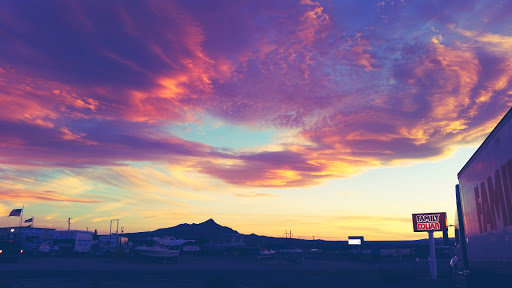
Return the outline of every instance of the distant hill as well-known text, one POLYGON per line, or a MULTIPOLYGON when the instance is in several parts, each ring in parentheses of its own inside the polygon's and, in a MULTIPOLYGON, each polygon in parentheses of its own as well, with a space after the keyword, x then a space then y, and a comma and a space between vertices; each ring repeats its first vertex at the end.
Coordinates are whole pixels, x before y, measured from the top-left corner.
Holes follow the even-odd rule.
POLYGON ((236 230, 217 224, 212 218, 206 221, 198 224, 195 223, 191 224, 182 224, 172 227, 158 229, 154 231, 142 232, 125 234, 125 236, 131 239, 136 238, 160 237, 165 236, 172 236, 178 239, 189 239, 196 240, 197 243, 207 243, 211 241, 217 242, 230 241, 235 234, 239 234, 236 230))
MULTIPOLYGON (((235 230, 228 227, 217 224, 212 218, 206 221, 198 224, 181 224, 173 227, 157 229, 153 231, 123 234, 131 240, 135 239, 157 237, 168 236, 172 236, 178 239, 187 239, 196 240, 196 244, 203 244, 212 242, 217 243, 228 242, 232 240, 234 235, 241 235, 235 230)), ((254 234, 243 235, 243 240, 246 245, 252 247, 261 247, 277 249, 285 249, 290 247, 307 249, 316 248, 318 243, 324 243, 327 241, 318 240, 314 241, 308 240, 261 236, 254 234)), ((344 245, 345 241, 329 241, 330 246, 338 244, 344 245)))
MULTIPOLYGON (((135 239, 168 236, 172 236, 178 239, 186 239, 195 240, 198 245, 212 242, 217 243, 228 242, 232 240, 233 236, 239 234, 236 230, 218 224, 211 218, 206 221, 198 224, 181 224, 173 227, 157 229, 153 231, 123 234, 131 240, 135 239)), ((306 240, 294 238, 283 238, 262 236, 254 234, 244 235, 243 241, 246 245, 252 247, 260 247, 276 249, 284 249, 293 248, 310 249, 314 248, 329 251, 329 250, 336 251, 349 249, 353 248, 348 246, 347 241, 306 240)), ((424 246, 428 246, 428 239, 420 239, 422 240, 402 241, 365 241, 364 245, 365 249, 380 248, 402 248, 424 246)), ((436 245, 440 245, 443 238, 436 238, 436 245)))

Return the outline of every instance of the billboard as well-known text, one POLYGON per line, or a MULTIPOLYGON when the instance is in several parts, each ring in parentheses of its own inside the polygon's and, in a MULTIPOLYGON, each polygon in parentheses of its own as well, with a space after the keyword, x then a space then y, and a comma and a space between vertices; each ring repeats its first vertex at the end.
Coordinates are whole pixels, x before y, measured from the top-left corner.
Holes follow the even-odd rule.
POLYGON ((446 212, 438 212, 434 213, 426 213, 412 214, 412 218, 413 222, 414 232, 437 231, 442 231, 446 226, 446 212))
POLYGON ((362 245, 364 241, 364 236, 349 236, 348 239, 348 244, 351 245, 362 245))

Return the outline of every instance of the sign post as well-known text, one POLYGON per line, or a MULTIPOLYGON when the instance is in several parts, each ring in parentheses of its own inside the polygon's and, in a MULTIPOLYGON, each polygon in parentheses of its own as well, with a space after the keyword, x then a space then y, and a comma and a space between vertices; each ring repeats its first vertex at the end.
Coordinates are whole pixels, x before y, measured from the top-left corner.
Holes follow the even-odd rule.
MULTIPOLYGON (((362 247, 361 247, 364 242, 364 236, 349 236, 348 239, 348 245, 349 245, 353 246, 354 244, 357 248, 358 246, 359 254, 362 255, 362 247)), ((355 249, 352 250, 355 251, 355 249)))
POLYGON ((429 238, 430 258, 430 270, 432 279, 435 280, 437 279, 437 271, 436 256, 435 252, 434 233, 433 231, 428 231, 429 238))
POLYGON ((437 277, 437 268, 435 250, 434 231, 442 231, 447 227, 446 222, 446 212, 439 212, 435 213, 430 213, 412 214, 414 232, 428 232, 429 238, 430 260, 430 266, 431 278, 436 281, 437 277))

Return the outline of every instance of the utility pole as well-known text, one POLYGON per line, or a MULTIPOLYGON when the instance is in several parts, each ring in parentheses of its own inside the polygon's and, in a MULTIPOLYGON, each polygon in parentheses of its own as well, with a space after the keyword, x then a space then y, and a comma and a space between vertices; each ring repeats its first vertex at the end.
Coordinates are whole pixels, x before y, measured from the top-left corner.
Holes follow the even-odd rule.
POLYGON ((119 223, 119 219, 112 219, 110 223, 110 246, 112 243, 112 224, 115 220, 117 222, 116 233, 116 246, 114 247, 118 248, 118 241, 119 243, 118 239, 119 223))
POLYGON ((70 222, 71 218, 68 218, 68 232, 70 229, 70 222))

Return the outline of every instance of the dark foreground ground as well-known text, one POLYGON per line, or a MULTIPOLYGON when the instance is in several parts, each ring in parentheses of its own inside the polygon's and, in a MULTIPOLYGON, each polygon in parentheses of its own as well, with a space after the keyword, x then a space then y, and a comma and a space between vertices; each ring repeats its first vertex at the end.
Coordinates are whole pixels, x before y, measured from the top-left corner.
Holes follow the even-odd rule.
POLYGON ((439 262, 439 280, 433 281, 428 279, 428 264, 418 262, 414 259, 383 259, 379 262, 341 257, 306 257, 303 264, 289 263, 275 259, 258 259, 252 257, 194 256, 182 256, 180 263, 165 264, 149 262, 134 258, 55 258, 24 257, 18 264, 0 264, 0 287, 22 288, 41 287, 63 287, 92 288, 117 287, 121 288, 142 287, 177 287, 190 288, 194 287, 257 288, 329 287, 450 287, 447 263, 439 262))

